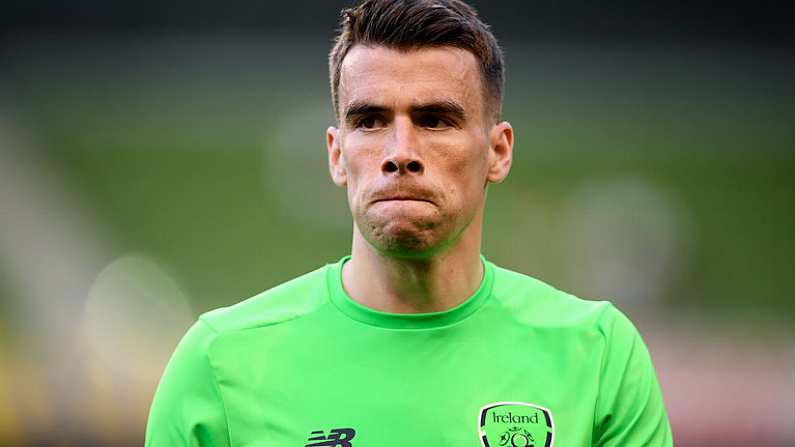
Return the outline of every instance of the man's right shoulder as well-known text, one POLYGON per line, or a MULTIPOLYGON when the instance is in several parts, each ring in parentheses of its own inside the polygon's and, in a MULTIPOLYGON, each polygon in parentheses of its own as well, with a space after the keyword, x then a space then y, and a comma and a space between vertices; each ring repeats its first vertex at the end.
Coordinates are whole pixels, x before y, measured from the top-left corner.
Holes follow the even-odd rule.
POLYGON ((199 319, 218 334, 275 325, 289 321, 311 313, 325 304, 329 302, 327 279, 329 264, 267 290, 233 305, 212 310, 200 315, 199 319))

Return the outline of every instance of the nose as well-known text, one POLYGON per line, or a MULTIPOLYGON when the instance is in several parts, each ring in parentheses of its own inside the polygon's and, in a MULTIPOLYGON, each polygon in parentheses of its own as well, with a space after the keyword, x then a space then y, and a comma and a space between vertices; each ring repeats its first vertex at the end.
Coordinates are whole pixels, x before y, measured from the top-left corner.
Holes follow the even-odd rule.
POLYGON ((402 174, 421 174, 423 171, 423 164, 418 160, 405 160, 393 157, 385 159, 382 165, 382 171, 386 174, 391 174, 395 173, 402 174))
POLYGON ((413 124, 410 119, 396 119, 395 121, 393 134, 386 144, 383 160, 381 166, 382 173, 385 175, 404 175, 411 174, 418 175, 424 173, 424 163, 418 151, 419 140, 417 138, 416 131, 413 124))

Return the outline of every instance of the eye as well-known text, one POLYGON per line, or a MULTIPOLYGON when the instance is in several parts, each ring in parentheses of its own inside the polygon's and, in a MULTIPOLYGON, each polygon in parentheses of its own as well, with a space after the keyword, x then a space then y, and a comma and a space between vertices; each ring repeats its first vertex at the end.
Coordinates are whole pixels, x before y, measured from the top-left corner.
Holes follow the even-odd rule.
POLYGON ((383 120, 375 116, 367 116, 358 121, 357 127, 368 130, 381 128, 384 125, 383 120))
POLYGON ((430 114, 428 115, 423 115, 420 119, 420 126, 425 128, 436 129, 441 129, 445 128, 450 127, 450 124, 438 116, 430 114))

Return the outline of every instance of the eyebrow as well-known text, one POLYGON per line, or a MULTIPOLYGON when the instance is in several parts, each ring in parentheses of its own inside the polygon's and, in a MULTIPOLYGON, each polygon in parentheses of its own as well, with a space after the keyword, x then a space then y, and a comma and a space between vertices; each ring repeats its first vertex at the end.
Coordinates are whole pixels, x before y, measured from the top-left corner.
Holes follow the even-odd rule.
POLYGON ((452 100, 441 100, 419 105, 412 107, 412 111, 422 113, 428 113, 451 116, 452 117, 459 120, 464 120, 466 117, 466 113, 462 105, 452 100))
POLYGON ((365 102, 354 101, 347 105, 344 115, 346 121, 351 121, 354 117, 370 114, 383 113, 387 111, 388 108, 365 102))
MULTIPOLYGON (((448 115, 463 121, 466 117, 466 113, 462 105, 452 100, 439 100, 422 104, 412 105, 411 108, 412 113, 428 113, 448 115)), ((389 110, 387 107, 362 101, 353 101, 347 105, 344 115, 347 122, 358 116, 373 114, 384 113, 389 110)))

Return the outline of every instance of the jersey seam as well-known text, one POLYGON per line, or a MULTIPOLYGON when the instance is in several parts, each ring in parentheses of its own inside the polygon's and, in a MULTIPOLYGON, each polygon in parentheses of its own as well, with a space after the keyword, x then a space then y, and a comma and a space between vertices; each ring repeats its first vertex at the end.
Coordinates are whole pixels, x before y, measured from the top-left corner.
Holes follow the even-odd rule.
MULTIPOLYGON (((636 350, 639 339, 639 333, 635 331, 637 335, 633 337, 631 346, 629 350, 629 354, 622 370, 621 383, 622 389, 627 377, 627 372, 629 369, 636 350)), ((646 386, 643 391, 644 393, 643 403, 644 403, 642 411, 635 412, 631 420, 626 425, 631 428, 635 426, 637 422, 645 411, 649 404, 650 387, 646 386)))
POLYGON ((613 305, 609 301, 605 309, 596 321, 597 329, 602 335, 604 342, 604 347, 601 354, 600 365, 597 375, 597 390, 596 397, 594 401, 594 419, 592 425, 592 442, 595 441, 597 433, 597 423, 599 420, 599 411, 602 395, 602 377, 605 365, 605 360, 607 356, 608 347, 610 346, 609 340, 612 335, 612 330, 610 331, 610 335, 608 336, 606 329, 600 326, 609 310, 613 305))
POLYGON ((329 304, 331 300, 327 297, 315 307, 308 311, 279 321, 260 324, 254 326, 242 328, 237 328, 221 330, 216 328, 202 316, 198 318, 214 331, 218 337, 219 337, 229 334, 242 332, 275 326, 288 323, 313 314, 321 310, 325 306, 329 304))
POLYGON ((210 349, 221 334, 220 332, 204 319, 200 317, 199 320, 207 326, 215 335, 208 345, 207 351, 205 353, 206 360, 210 370, 214 387, 218 395, 224 415, 224 419, 226 427, 226 432, 228 445, 232 446, 231 439, 231 430, 226 403, 225 403, 214 367, 210 359, 210 349))

